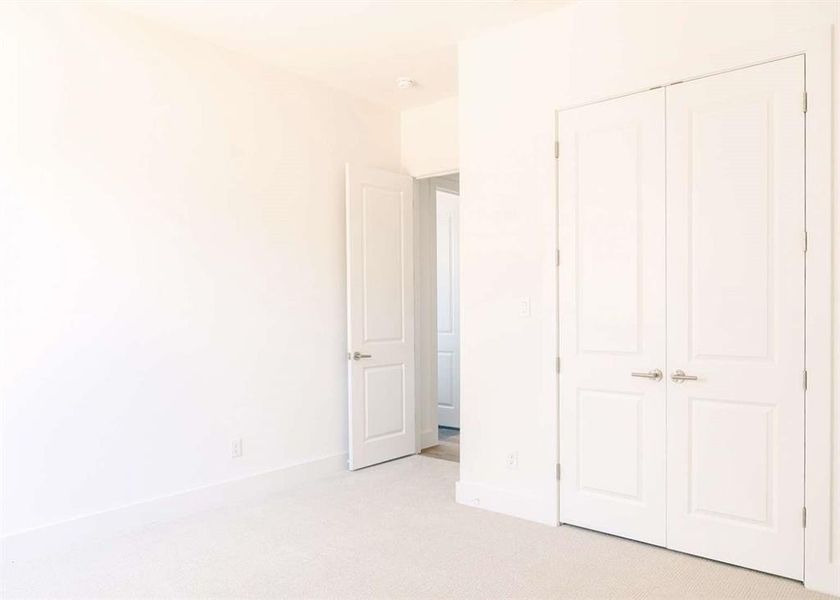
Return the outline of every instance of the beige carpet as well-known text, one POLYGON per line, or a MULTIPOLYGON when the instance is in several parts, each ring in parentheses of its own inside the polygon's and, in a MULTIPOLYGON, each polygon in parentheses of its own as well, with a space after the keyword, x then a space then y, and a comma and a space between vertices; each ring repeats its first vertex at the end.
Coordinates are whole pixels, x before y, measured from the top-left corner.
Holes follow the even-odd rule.
POLYGON ((807 591, 799 583, 568 526, 554 528, 455 504, 453 498, 458 464, 415 456, 353 473, 346 473, 248 506, 205 513, 47 559, 15 564, 2 572, 3 598, 477 598, 627 599, 728 598, 780 599, 827 598, 807 591))

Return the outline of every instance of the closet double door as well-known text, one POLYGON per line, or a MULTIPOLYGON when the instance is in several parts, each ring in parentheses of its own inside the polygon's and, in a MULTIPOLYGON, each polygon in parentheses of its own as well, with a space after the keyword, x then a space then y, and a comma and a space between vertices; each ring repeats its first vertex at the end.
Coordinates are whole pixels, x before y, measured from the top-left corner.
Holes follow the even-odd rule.
POLYGON ((568 110, 558 114, 560 394, 560 521, 801 580, 803 576, 804 426, 804 112, 804 58, 794 57, 568 110))

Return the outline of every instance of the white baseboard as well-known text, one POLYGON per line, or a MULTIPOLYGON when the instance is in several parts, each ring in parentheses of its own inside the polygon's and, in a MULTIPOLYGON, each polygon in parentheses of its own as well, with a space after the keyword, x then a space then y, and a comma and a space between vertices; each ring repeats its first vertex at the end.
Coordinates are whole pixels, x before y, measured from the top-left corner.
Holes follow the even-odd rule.
POLYGON ((825 564, 821 565, 822 568, 815 569, 806 567, 804 581, 804 585, 807 589, 840 598, 840 565, 836 562, 831 562, 826 569, 825 564))
POLYGON ((75 546, 129 532, 157 523, 168 521, 199 512, 252 501, 295 486, 347 470, 347 454, 338 454, 241 478, 152 499, 5 536, 0 539, 0 555, 3 563, 27 559, 68 550, 75 546))
POLYGON ((456 502, 466 506, 475 507, 553 526, 558 525, 556 508, 552 499, 539 496, 523 494, 479 483, 458 481, 456 485, 456 502))

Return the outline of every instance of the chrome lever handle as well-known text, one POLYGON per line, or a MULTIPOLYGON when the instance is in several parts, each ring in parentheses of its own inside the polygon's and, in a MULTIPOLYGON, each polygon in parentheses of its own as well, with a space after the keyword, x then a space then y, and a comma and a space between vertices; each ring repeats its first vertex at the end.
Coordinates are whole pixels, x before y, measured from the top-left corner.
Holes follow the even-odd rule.
POLYGON ((662 372, 658 369, 647 372, 631 372, 631 376, 634 377, 644 378, 651 379, 655 381, 661 380, 663 376, 662 372))
POLYGON ((684 381, 697 381, 698 377, 693 375, 689 375, 685 374, 682 370, 676 370, 671 376, 671 380, 675 383, 681 383, 684 381))
POLYGON ((368 354, 363 354, 357 351, 351 355, 352 360, 356 360, 357 361, 361 359, 372 358, 372 355, 368 354))

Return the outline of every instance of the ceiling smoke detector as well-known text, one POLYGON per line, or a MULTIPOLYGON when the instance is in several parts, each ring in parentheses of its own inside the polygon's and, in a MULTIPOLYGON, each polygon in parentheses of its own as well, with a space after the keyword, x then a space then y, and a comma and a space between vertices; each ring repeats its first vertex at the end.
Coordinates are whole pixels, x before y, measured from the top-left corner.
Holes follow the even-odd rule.
POLYGON ((400 89, 409 89, 415 87, 416 83, 414 80, 408 77, 399 77, 396 79, 397 87, 400 89))

